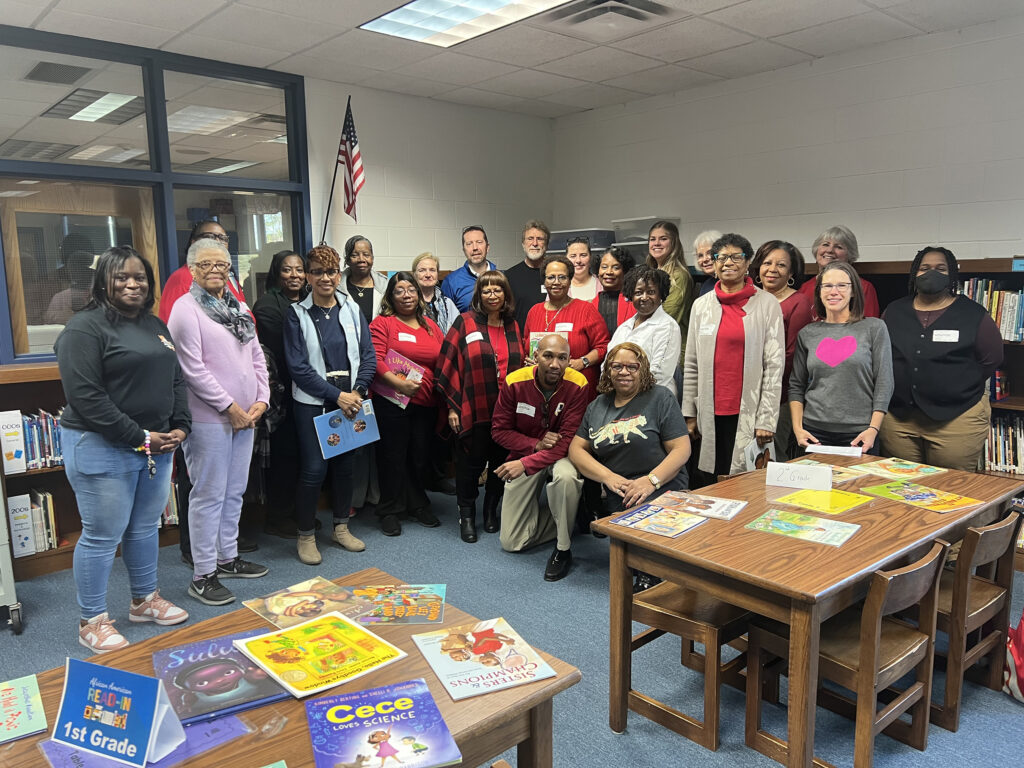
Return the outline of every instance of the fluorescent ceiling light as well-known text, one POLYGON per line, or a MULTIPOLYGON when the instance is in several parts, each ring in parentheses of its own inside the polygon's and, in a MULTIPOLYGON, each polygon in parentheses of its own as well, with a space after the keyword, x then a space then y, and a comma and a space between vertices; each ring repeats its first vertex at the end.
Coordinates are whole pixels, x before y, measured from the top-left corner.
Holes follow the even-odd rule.
POLYGON ((17 182, 18 184, 25 185, 32 185, 40 183, 38 180, 22 180, 17 182))
POLYGON ((240 162, 213 169, 207 171, 210 173, 215 173, 219 174, 223 173, 227 173, 259 164, 257 162, 240 162))
POLYGON ((136 98, 136 96, 112 93, 108 93, 74 114, 70 115, 67 119, 83 121, 94 122, 108 115, 136 98))
POLYGON ((30 196, 36 194, 36 191, 4 191, 0 193, 0 197, 6 198, 21 197, 25 197, 30 196))
POLYGON ((266 140, 262 143, 272 143, 287 144, 287 134, 283 134, 272 139, 266 140))
POLYGON ((89 160, 114 149, 114 146, 102 145, 96 145, 79 151, 74 154, 69 156, 69 159, 82 160, 89 160))
POLYGON ((172 132, 192 134, 209 135, 259 116, 258 113, 245 112, 193 105, 185 107, 167 117, 168 130, 172 132))
POLYGON ((123 148, 122 150, 108 157, 102 158, 102 162, 117 163, 121 163, 127 160, 146 153, 148 151, 144 149, 123 148))
POLYGON ((565 0, 463 0, 416 0, 362 25, 362 29, 446 48, 553 8, 566 4, 565 0))

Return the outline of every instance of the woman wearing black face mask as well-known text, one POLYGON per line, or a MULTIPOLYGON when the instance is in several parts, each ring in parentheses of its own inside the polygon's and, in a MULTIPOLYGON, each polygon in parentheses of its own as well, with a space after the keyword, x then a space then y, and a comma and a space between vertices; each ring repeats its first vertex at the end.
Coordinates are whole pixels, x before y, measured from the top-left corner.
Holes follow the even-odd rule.
POLYGON ((983 306, 958 293, 958 271, 956 257, 946 248, 929 246, 919 251, 911 265, 908 296, 891 303, 883 315, 891 338, 895 387, 889 410, 882 423, 880 434, 882 454, 944 467, 975 471, 989 430, 991 412, 986 382, 1003 360, 1003 346, 998 327, 983 306))

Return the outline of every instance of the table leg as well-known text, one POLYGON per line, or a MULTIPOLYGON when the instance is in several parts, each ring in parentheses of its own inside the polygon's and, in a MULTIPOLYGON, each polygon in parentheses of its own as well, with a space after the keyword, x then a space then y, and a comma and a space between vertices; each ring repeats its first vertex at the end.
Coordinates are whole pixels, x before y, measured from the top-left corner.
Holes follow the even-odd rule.
POLYGON ((820 629, 820 613, 816 604, 794 602, 791 609, 790 630, 790 660, 788 720, 788 765, 792 768, 802 768, 813 765, 816 699, 817 691, 820 629))
POLYGON ((517 745, 517 768, 553 768, 553 736, 552 699, 547 699, 530 710, 530 737, 517 745))
POLYGON ((617 733, 624 733, 627 724, 628 696, 631 685, 631 615, 632 595, 630 571, 626 564, 626 546, 620 541, 613 539, 610 546, 610 644, 609 722, 611 730, 617 733))

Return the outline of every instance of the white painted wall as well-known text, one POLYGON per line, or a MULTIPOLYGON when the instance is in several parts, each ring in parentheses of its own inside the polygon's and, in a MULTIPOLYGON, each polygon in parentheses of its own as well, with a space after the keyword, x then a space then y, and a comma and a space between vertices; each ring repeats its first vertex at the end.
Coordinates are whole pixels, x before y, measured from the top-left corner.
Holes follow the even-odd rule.
POLYGON ((951 248, 961 259, 1024 254, 1024 16, 1018 19, 878 46, 764 74, 557 119, 554 130, 554 228, 609 225, 612 219, 640 216, 680 216, 688 256, 694 235, 706 228, 740 232, 756 246, 769 238, 788 239, 807 252, 814 237, 832 223, 844 223, 857 234, 863 260, 909 259, 922 245, 941 244, 951 248))
POLYGON ((358 197, 357 224, 344 213, 341 179, 336 186, 326 241, 341 251, 345 240, 356 232, 370 238, 374 248, 376 269, 383 270, 409 269, 413 257, 426 250, 440 257, 442 269, 454 269, 463 263, 460 232, 465 225, 481 224, 489 235, 492 261, 507 267, 522 259, 521 234, 523 224, 531 217, 551 221, 553 128, 551 120, 308 79, 306 89, 311 208, 314 241, 320 240, 347 97, 350 93, 367 182, 358 197))

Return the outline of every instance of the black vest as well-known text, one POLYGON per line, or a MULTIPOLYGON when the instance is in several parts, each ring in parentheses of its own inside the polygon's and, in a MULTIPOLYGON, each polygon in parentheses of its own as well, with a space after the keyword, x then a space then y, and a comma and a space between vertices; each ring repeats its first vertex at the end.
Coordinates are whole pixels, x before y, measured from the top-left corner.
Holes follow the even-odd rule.
POLYGON ((916 408, 935 421, 945 422, 959 416, 978 402, 986 385, 975 351, 977 331, 986 310, 979 304, 963 296, 958 297, 927 329, 922 327, 910 296, 900 299, 887 306, 885 320, 892 344, 894 387, 890 408, 897 416, 909 409, 916 408), (955 341, 935 341, 937 331, 939 338, 957 336, 955 341))

